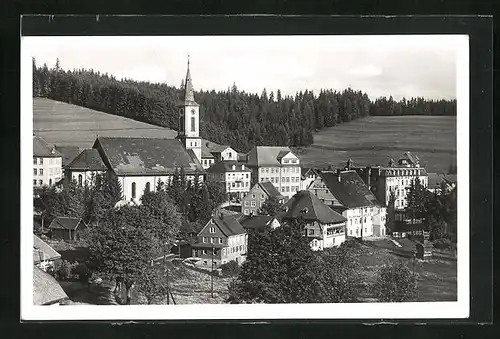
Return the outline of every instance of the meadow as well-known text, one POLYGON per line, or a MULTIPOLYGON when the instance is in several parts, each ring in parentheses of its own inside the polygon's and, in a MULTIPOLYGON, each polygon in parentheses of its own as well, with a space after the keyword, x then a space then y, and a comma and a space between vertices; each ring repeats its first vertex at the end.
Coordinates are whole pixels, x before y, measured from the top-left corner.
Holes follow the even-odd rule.
POLYGON ((297 152, 301 159, 303 164, 307 166, 344 165, 350 157, 356 165, 387 165, 390 158, 397 160, 407 150, 419 156, 421 164, 430 172, 447 173, 450 164, 456 164, 457 145, 456 117, 448 116, 372 116, 322 130, 314 134, 314 144, 307 148, 298 149, 297 152))
MULTIPOLYGON (((305 166, 310 166, 343 165, 350 157, 356 165, 386 165, 390 158, 398 159, 404 151, 411 151, 419 156, 422 164, 430 172, 446 173, 451 164, 456 164, 457 145, 456 117, 444 116, 377 116, 360 119, 322 130, 314 134, 314 144, 309 147, 296 150, 305 166)), ((74 105, 43 98, 34 98, 34 132, 49 142, 60 145, 88 148, 92 147, 97 135, 115 137, 134 137, 175 138, 177 131, 74 105)))

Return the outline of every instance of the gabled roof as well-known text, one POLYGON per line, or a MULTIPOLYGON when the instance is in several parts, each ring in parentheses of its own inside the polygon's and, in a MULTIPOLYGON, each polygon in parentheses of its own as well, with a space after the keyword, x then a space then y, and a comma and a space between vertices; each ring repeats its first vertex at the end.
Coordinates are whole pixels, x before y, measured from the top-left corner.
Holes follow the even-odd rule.
POLYGON ((81 218, 63 217, 55 217, 57 218, 53 219, 49 227, 51 229, 58 229, 73 230, 77 229, 82 223, 86 228, 86 225, 81 218))
POLYGON ((248 229, 262 229, 266 226, 271 224, 274 219, 277 219, 273 216, 268 216, 260 215, 252 216, 246 215, 242 215, 239 219, 239 221, 243 228, 248 229))
POLYGON ((63 167, 67 165, 81 153, 81 149, 79 147, 73 146, 55 146, 57 151, 59 151, 62 155, 62 163, 63 167))
POLYGON ((64 291, 60 284, 56 280, 56 279, 49 274, 34 265, 33 266, 33 305, 48 305, 63 301, 69 299, 67 294, 64 291))
POLYGON ((428 188, 433 189, 440 188, 440 186, 443 181, 444 180, 442 175, 435 173, 428 173, 428 188))
POLYGON ((58 151, 56 149, 54 145, 49 145, 45 140, 40 137, 37 136, 33 136, 33 156, 36 157, 62 157, 62 154, 58 151))
POLYGON ((246 233, 246 232, 238 221, 234 216, 230 215, 222 215, 219 214, 212 216, 212 220, 220 229, 227 237, 232 236, 246 233))
POLYGON ((178 140, 172 139, 127 138, 107 137, 98 137, 93 148, 102 149, 103 153, 103 161, 109 165, 117 175, 170 175, 174 174, 176 169, 183 168, 186 174, 200 174, 205 173, 204 169, 192 150, 186 150, 178 140))
POLYGON ((37 263, 43 260, 55 260, 61 258, 61 255, 45 242, 35 235, 33 235, 33 263, 37 263))
POLYGON ((406 159, 409 163, 414 165, 418 164, 419 160, 418 156, 416 155, 414 155, 409 151, 406 152, 402 154, 404 155, 398 160, 400 161, 404 159, 406 159))
POLYGON ((260 182, 262 183, 258 183, 264 192, 270 197, 283 197, 281 194, 271 182, 260 182))
POLYGON ((320 174, 321 179, 335 198, 343 205, 348 208, 351 208, 367 206, 379 206, 380 204, 372 192, 371 192, 362 179, 355 171, 344 171, 339 174, 329 171, 322 171, 320 174))
POLYGON ((248 166, 254 167, 267 166, 279 166, 280 164, 278 157, 279 156, 286 152, 285 154, 291 152, 290 148, 286 147, 278 146, 256 146, 247 154, 248 160, 247 159, 248 166))
POLYGON ((251 168, 250 170, 246 165, 233 160, 222 160, 212 165, 207 171, 213 173, 237 172, 251 172, 251 168), (234 171, 233 169, 233 164, 235 167, 234 171), (242 169, 242 166, 244 166, 244 169, 242 169))
POLYGON ((202 158, 214 158, 216 157, 205 148, 202 147, 201 154, 202 158))
POLYGON ((443 176, 442 176, 445 181, 450 184, 456 184, 457 182, 457 175, 455 174, 443 174, 443 176))
POLYGON ((345 222, 347 219, 324 204, 311 192, 306 190, 303 190, 296 193, 285 205, 286 212, 282 215, 282 219, 295 219, 301 216, 306 220, 311 221, 318 221, 323 224, 327 224, 345 222))
POLYGON ((64 167, 67 169, 79 170, 100 171, 104 171, 108 169, 102 160, 97 149, 85 149, 70 163, 64 167))
POLYGON ((280 160, 285 156, 290 153, 291 153, 291 151, 283 150, 284 151, 280 151, 277 156, 277 159, 280 160))

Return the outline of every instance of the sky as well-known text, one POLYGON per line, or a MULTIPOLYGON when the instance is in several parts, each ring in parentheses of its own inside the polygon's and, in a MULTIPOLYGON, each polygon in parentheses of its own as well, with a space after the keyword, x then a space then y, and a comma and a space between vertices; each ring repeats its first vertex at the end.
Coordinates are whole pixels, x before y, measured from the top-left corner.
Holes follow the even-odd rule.
POLYGON ((90 68, 122 78, 164 83, 179 87, 186 74, 187 60, 189 54, 192 79, 195 90, 225 90, 234 83, 240 90, 260 94, 264 88, 269 92, 280 90, 283 95, 293 95, 298 91, 308 89, 318 94, 321 89, 343 90, 349 87, 367 93, 371 99, 382 96, 393 96, 396 100, 419 96, 431 99, 456 99, 457 54, 461 48, 468 48, 467 36, 451 35, 334 36, 214 36, 100 37, 24 37, 23 48, 28 48, 38 65, 54 66, 58 57, 63 69, 90 68))

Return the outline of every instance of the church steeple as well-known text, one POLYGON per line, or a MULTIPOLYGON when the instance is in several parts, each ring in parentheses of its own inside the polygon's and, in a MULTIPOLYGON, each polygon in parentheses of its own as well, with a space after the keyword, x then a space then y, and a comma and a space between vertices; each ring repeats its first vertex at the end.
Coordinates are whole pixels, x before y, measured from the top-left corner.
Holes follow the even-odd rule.
POLYGON ((187 72, 184 85, 184 93, 183 98, 185 103, 188 104, 196 104, 195 100, 194 99, 194 90, 192 82, 192 80, 190 72, 190 61, 189 56, 188 54, 187 68, 187 72))

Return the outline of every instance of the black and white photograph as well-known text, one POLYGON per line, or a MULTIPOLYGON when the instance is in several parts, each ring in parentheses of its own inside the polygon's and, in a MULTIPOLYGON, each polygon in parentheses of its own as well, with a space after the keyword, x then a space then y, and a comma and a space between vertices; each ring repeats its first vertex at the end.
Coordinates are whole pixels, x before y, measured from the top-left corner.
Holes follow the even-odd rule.
POLYGON ((95 36, 30 36, 22 38, 21 61, 22 88, 21 137, 22 150, 21 311, 26 320, 161 319, 291 319, 420 318, 467 318, 469 311, 469 41, 466 35, 399 35, 95 36))

